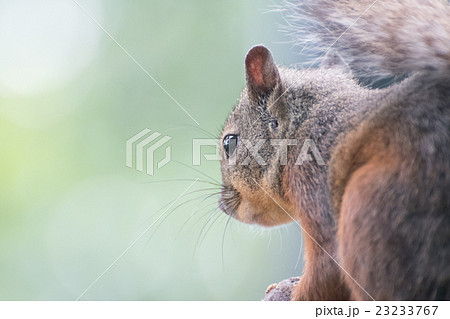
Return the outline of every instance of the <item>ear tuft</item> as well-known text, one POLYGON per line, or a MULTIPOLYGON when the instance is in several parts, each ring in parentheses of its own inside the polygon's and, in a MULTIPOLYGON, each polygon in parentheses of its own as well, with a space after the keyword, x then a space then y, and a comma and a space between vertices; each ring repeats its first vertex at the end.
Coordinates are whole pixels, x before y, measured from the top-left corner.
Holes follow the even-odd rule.
POLYGON ((248 53, 245 61, 248 92, 255 97, 258 97, 264 94, 270 94, 280 81, 278 70, 274 62, 270 51, 265 47, 261 45, 252 48, 248 53))

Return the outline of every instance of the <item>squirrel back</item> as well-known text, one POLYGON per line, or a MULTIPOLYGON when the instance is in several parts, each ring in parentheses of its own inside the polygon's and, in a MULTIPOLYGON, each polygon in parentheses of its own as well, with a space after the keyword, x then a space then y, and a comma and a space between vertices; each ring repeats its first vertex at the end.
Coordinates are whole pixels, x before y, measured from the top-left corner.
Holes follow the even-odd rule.
POLYGON ((333 43, 333 49, 325 55, 319 68, 299 70, 277 67, 268 48, 258 45, 249 51, 245 61, 246 85, 237 104, 228 118, 222 132, 221 165, 223 184, 219 205, 224 212, 243 222, 272 226, 300 220, 305 242, 305 264, 301 280, 297 283, 292 295, 293 300, 401 300, 450 299, 450 195, 450 79, 450 24, 446 18, 449 8, 447 1, 353 1, 305 0, 302 5, 290 5, 289 10, 299 19, 298 9, 305 8, 314 21, 321 24, 323 29, 314 28, 316 38, 328 49, 333 43), (370 89, 360 85, 353 75, 353 71, 370 70, 374 76, 408 74, 408 79, 384 89, 370 89))

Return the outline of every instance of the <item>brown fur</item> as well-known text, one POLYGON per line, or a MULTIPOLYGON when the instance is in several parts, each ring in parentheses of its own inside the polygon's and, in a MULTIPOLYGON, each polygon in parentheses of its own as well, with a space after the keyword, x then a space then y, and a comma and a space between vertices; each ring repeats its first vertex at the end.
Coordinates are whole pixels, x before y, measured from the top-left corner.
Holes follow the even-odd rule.
MULTIPOLYGON (((328 54, 319 69, 297 70, 276 67, 269 51, 261 45, 252 49, 246 59, 247 83, 240 100, 225 124, 221 138, 231 134, 240 137, 235 153, 227 155, 222 149, 223 191, 219 205, 226 213, 244 222, 270 226, 300 220, 305 240, 305 262, 304 273, 293 294, 293 300, 425 300, 450 299, 450 111, 450 62, 446 52, 450 52, 450 44, 443 42, 450 33, 447 22, 442 22, 442 13, 436 11, 443 3, 427 6, 428 1, 423 2, 425 12, 416 12, 411 4, 417 1, 405 1, 404 18, 390 21, 394 28, 377 23, 368 28, 380 8, 358 22, 363 32, 372 32, 372 42, 363 44, 355 29, 343 41, 351 47, 345 54, 361 54, 370 49, 375 59, 374 66, 392 72, 417 71, 406 80, 382 90, 370 90, 359 85, 353 78, 347 66, 335 53, 328 54), (245 140, 254 145, 261 139, 294 139, 301 142, 288 148, 287 163, 282 164, 283 155, 275 146, 265 142, 258 153, 265 162, 262 166, 254 159, 245 165, 239 165, 251 152, 243 146, 245 140), (434 15, 439 25, 433 25, 443 38, 436 40, 436 36, 428 34, 408 35, 418 41, 397 41, 390 52, 388 40, 409 33, 404 27, 419 19, 420 26, 434 15), (324 166, 313 160, 296 165, 302 141, 312 139, 323 158, 324 166), (426 59, 424 51, 429 53, 429 60, 420 62, 413 71, 415 59, 426 59), (228 165, 231 158, 238 164, 228 165)), ((349 2, 316 1, 317 17, 330 23, 334 9, 349 19, 356 15, 349 2)), ((403 1, 383 2, 386 16, 392 20, 403 1)), ((364 61, 355 55, 351 61, 364 61)))

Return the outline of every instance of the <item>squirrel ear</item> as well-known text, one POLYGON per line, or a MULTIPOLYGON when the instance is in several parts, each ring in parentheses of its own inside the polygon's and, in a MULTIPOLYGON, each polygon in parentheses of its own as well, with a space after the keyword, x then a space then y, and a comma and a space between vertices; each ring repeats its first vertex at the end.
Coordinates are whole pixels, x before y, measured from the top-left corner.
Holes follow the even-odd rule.
POLYGON ((336 50, 330 49, 326 54, 320 65, 321 68, 329 69, 332 68, 338 68, 345 72, 346 73, 351 75, 353 73, 352 72, 348 65, 342 58, 336 50))
POLYGON ((280 79, 277 67, 274 62, 271 52, 265 47, 261 45, 252 48, 248 53, 245 61, 247 86, 249 94, 254 98, 258 98, 264 95, 270 94, 275 88, 280 81, 280 79))

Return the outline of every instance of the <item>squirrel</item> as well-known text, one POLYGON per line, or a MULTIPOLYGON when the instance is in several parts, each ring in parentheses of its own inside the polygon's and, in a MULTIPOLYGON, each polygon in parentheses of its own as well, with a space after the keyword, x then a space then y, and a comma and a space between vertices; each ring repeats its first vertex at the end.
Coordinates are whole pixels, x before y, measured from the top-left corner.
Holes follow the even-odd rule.
POLYGON ((268 227, 299 220, 303 231, 305 264, 302 275, 291 294, 291 300, 450 300, 450 7, 448 1, 434 0, 395 0, 363 1, 306 0, 298 4, 290 4, 290 18, 307 21, 311 29, 302 30, 318 47, 331 48, 323 57, 319 67, 311 69, 292 69, 276 65, 270 51, 262 45, 254 46, 245 58, 246 85, 237 104, 227 119, 221 134, 223 145, 220 150, 222 179, 222 187, 219 206, 225 213, 244 223, 257 224, 268 227), (404 80, 382 89, 373 89, 359 83, 355 76, 359 72, 369 72, 372 76, 407 75, 404 80), (304 141, 312 141, 305 153, 304 141))

